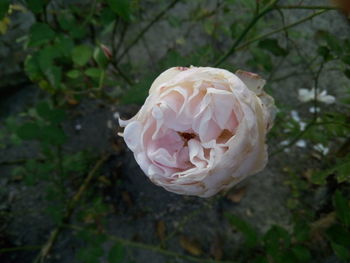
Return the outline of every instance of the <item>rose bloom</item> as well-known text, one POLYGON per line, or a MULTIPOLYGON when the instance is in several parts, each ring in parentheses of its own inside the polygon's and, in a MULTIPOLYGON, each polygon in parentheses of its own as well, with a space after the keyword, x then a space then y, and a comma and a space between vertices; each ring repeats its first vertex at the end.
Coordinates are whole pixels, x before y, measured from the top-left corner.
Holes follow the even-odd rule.
POLYGON ((267 163, 267 148, 265 141, 267 132, 271 128, 275 113, 274 100, 262 90, 266 81, 257 75, 249 72, 239 71, 235 74, 223 69, 207 67, 193 67, 188 68, 180 67, 171 68, 162 73, 153 83, 149 91, 149 95, 141 109, 132 119, 125 121, 119 119, 120 126, 125 128, 122 135, 128 147, 134 154, 136 161, 144 172, 154 184, 161 186, 167 190, 179 194, 209 197, 222 190, 228 189, 248 176, 261 171, 267 163))

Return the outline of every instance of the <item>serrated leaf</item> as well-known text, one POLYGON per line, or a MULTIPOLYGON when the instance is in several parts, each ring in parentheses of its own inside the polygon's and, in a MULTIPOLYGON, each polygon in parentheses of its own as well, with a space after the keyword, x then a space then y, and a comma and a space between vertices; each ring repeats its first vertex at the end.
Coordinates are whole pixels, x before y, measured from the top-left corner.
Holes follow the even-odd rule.
POLYGON ((31 27, 30 32, 29 41, 28 45, 31 47, 34 47, 39 46, 48 42, 54 39, 55 35, 55 33, 47 24, 41 23, 36 23, 31 27))
POLYGON ((350 208, 348 204, 348 201, 342 194, 338 189, 335 193, 335 194, 333 197, 333 204, 338 218, 344 225, 349 226, 350 226, 350 208))
POLYGON ((128 21, 130 20, 130 5, 129 0, 107 0, 107 2, 112 10, 114 12, 125 20, 128 21))
POLYGON ((258 45, 258 47, 266 50, 272 53, 273 55, 278 56, 286 56, 288 53, 288 51, 280 46, 277 40, 278 39, 265 39, 261 41, 260 41, 258 45))
POLYGON ((78 70, 74 70, 76 69, 68 71, 66 75, 70 78, 72 79, 76 79, 81 76, 81 72, 78 70))
POLYGON ((90 59, 92 55, 92 50, 89 46, 83 45, 79 45, 81 46, 76 46, 72 51, 72 56, 73 62, 79 66, 84 66, 90 59))
POLYGON ((108 262, 113 263, 118 263, 122 262, 125 256, 125 251, 123 246, 119 243, 117 243, 111 248, 108 254, 108 262))
POLYGON ((258 236, 256 230, 246 222, 239 218, 234 215, 230 214, 226 214, 226 216, 228 219, 230 224, 239 231, 243 234, 246 240, 246 245, 249 247, 255 247, 258 241, 258 236))
POLYGON ((102 74, 102 70, 98 68, 87 68, 89 69, 85 70, 84 74, 85 72, 85 76, 86 75, 92 78, 98 79, 101 75, 102 74))

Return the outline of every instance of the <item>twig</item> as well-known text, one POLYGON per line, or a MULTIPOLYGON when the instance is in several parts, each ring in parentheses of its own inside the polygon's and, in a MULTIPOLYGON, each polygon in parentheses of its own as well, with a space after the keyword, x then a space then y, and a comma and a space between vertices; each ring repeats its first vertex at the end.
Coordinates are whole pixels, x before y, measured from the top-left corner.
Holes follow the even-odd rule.
POLYGON ((113 67, 113 73, 116 75, 118 75, 124 79, 129 85, 133 85, 134 83, 119 67, 116 62, 112 60, 111 63, 111 64, 113 67))
POLYGON ((226 60, 229 56, 233 55, 236 50, 237 47, 253 27, 259 20, 261 18, 274 9, 274 5, 276 4, 278 0, 274 0, 271 4, 266 7, 262 12, 253 17, 253 18, 251 21, 243 31, 228 51, 220 58, 218 60, 214 65, 216 67, 218 66, 226 60))
POLYGON ((68 222, 76 206, 95 175, 98 170, 104 162, 108 159, 109 155, 104 155, 98 160, 93 168, 86 177, 76 193, 72 198, 65 209, 65 213, 62 220, 61 219, 61 224, 56 227, 51 233, 49 238, 46 243, 42 246, 41 250, 38 255, 34 262, 39 263, 43 262, 53 246, 61 230, 64 223, 68 222))
MULTIPOLYGON (((180 254, 176 252, 164 249, 158 246, 155 246, 142 243, 128 240, 115 236, 106 234, 107 237, 111 240, 115 241, 124 245, 127 246, 143 249, 148 250, 167 256, 175 258, 179 258, 194 262, 206 263, 235 263, 232 261, 220 261, 212 259, 207 259, 194 257, 181 254, 180 254)), ((83 230, 87 230, 84 228, 72 225, 65 225, 65 227, 79 231, 83 230)), ((92 231, 95 232, 97 231, 92 231)))
POLYGON ((168 6, 157 15, 155 17, 149 24, 142 29, 139 33, 124 50, 122 54, 117 58, 117 62, 118 64, 121 60, 128 52, 142 37, 153 25, 154 24, 158 21, 172 8, 181 0, 173 0, 168 6))
POLYGON ((315 10, 333 10, 338 9, 337 7, 333 6, 310 6, 294 5, 282 6, 284 5, 277 5, 276 8, 283 9, 298 9, 315 10))
POLYGON ((126 34, 128 26, 128 24, 122 21, 123 25, 122 24, 122 29, 119 37, 118 42, 115 49, 115 53, 113 54, 113 58, 115 58, 118 54, 124 40, 124 38, 126 34))
POLYGON ((317 99, 319 84, 319 78, 322 71, 324 67, 325 61, 323 60, 316 74, 315 73, 314 86, 314 100, 313 102, 315 111, 314 114, 314 119, 316 122, 318 115, 317 107, 318 103, 317 99))
POLYGON ((241 45, 236 48, 236 50, 239 50, 244 48, 250 45, 255 42, 266 38, 270 36, 285 30, 296 26, 305 22, 311 19, 328 11, 330 10, 322 10, 317 12, 316 12, 302 19, 295 22, 272 31, 261 35, 251 39, 241 45))

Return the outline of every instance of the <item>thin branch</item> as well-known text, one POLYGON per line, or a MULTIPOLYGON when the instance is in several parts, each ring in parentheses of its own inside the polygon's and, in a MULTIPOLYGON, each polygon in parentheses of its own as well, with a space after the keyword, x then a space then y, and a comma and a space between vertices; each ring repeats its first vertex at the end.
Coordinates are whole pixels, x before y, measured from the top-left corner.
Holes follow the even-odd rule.
POLYGON ((172 8, 181 0, 173 0, 168 6, 157 15, 154 18, 149 24, 147 24, 131 42, 124 50, 122 54, 117 58, 117 62, 121 61, 121 60, 129 51, 142 37, 154 24, 158 21, 172 8))
POLYGON ((218 66, 226 60, 229 56, 233 55, 236 50, 237 47, 253 27, 259 20, 261 18, 274 9, 274 5, 276 4, 278 0, 274 0, 271 4, 266 7, 262 12, 253 17, 253 18, 251 21, 236 40, 229 50, 220 58, 218 60, 214 65, 216 67, 218 66))
POLYGON ((338 9, 337 7, 333 6, 311 6, 293 5, 284 6, 282 5, 277 5, 276 8, 283 9, 296 9, 313 10, 334 10, 338 9))
POLYGON ((244 48, 250 45, 255 42, 266 38, 270 36, 285 30, 296 26, 305 22, 330 10, 322 10, 317 12, 316 12, 302 19, 295 22, 272 31, 261 35, 251 39, 241 45, 236 48, 236 50, 239 50, 244 48))
POLYGON ((51 233, 49 238, 46 243, 42 246, 41 250, 38 255, 34 262, 41 263, 43 262, 53 246, 59 234, 62 229, 62 224, 68 222, 69 222, 71 216, 76 206, 80 200, 84 192, 85 192, 93 178, 97 172, 104 162, 108 159, 109 155, 104 155, 98 160, 93 168, 84 180, 76 193, 72 198, 65 209, 65 213, 61 222, 63 222, 55 228, 51 233))

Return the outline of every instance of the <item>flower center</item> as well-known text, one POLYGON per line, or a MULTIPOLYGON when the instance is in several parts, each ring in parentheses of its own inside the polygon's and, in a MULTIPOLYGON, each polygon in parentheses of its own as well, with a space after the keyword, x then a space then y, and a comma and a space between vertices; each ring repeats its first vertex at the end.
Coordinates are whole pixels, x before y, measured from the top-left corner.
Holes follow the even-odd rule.
POLYGON ((184 141, 184 146, 187 146, 188 145, 188 141, 192 139, 197 137, 198 136, 194 133, 180 132, 178 132, 178 133, 184 141))

